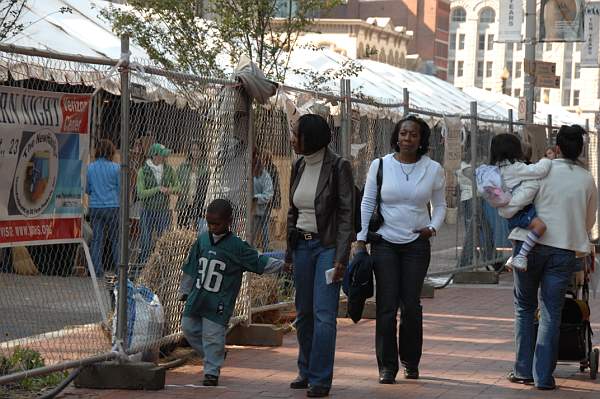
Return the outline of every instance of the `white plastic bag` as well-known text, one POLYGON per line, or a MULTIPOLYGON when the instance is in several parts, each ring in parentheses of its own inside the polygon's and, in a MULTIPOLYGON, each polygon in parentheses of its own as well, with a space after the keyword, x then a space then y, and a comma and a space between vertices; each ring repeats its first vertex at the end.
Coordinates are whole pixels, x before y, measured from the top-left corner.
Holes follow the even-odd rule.
MULTIPOLYGON (((127 334, 126 339, 128 349, 132 349, 135 351, 147 350, 155 346, 162 337, 164 322, 164 310, 157 295, 145 286, 136 286, 130 281, 128 281, 127 300, 127 334)), ((116 316, 113 323, 113 346, 116 342, 116 316)), ((115 297, 115 303, 118 303, 118 287, 115 287, 114 293, 115 297)), ((118 314, 117 308, 114 315, 118 314)))

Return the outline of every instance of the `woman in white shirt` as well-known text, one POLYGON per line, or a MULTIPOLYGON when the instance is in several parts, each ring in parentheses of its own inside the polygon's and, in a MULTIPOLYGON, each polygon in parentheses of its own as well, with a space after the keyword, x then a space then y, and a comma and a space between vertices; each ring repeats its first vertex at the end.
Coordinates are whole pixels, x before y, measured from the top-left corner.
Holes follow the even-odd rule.
MULTIPOLYGON (((429 240, 442 225, 446 212, 445 189, 445 176, 442 166, 425 155, 429 146, 430 128, 424 120, 415 116, 408 116, 397 124, 391 137, 390 143, 395 152, 383 157, 383 177, 380 207, 384 222, 376 232, 377 239, 370 238, 371 248, 375 263, 374 270, 377 284, 376 297, 376 349, 379 371, 379 382, 383 384, 393 384, 399 368, 398 356, 404 367, 404 378, 415 379, 419 377, 418 367, 422 351, 422 309, 420 301, 420 294, 430 261, 431 251, 429 240), (397 311, 401 308, 400 339, 397 333, 397 311), (433 216, 430 218, 428 206, 431 202, 433 216)), ((376 204, 377 190, 377 174, 380 160, 372 161, 367 177, 361 208, 362 231, 357 236, 359 246, 364 249, 367 237, 369 222, 376 204)))

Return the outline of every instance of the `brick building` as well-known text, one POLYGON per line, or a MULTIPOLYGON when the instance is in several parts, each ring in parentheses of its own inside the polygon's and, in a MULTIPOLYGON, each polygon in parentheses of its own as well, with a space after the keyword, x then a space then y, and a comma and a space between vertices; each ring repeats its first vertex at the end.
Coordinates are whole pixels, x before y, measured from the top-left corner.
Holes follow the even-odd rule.
POLYGON ((435 75, 442 79, 446 80, 447 76, 448 56, 448 40, 450 5, 450 0, 348 0, 346 4, 340 6, 328 12, 327 16, 332 18, 365 19, 372 17, 389 17, 394 26, 402 26, 413 33, 413 39, 408 43, 407 54, 417 54, 423 62, 424 68, 423 72, 435 75))

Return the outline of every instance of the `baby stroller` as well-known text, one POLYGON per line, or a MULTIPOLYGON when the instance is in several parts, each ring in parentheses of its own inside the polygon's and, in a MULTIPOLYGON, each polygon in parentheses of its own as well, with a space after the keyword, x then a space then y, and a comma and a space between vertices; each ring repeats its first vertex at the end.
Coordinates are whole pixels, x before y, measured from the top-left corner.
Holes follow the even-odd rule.
MULTIPOLYGON (((589 277, 586 271, 587 269, 583 263, 593 261, 592 257, 587 257, 579 261, 583 269, 581 272, 575 272, 569 285, 566 296, 561 318, 558 358, 558 362, 579 362, 581 372, 585 372, 589 368, 590 379, 596 379, 598 373, 600 352, 598 348, 592 348, 592 337, 593 333, 590 322, 589 291, 589 277)), ((538 322, 536 319, 536 332, 537 334, 538 322)))

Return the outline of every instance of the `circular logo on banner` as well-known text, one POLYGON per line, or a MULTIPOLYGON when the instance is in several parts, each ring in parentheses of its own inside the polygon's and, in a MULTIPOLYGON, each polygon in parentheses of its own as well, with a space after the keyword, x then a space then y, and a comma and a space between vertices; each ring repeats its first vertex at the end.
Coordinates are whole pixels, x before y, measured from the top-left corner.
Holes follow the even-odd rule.
POLYGON ((49 204, 56 186, 58 171, 58 142, 54 132, 43 130, 35 133, 24 145, 18 161, 13 184, 13 195, 17 207, 24 216, 33 217, 40 215, 46 209, 49 204))

